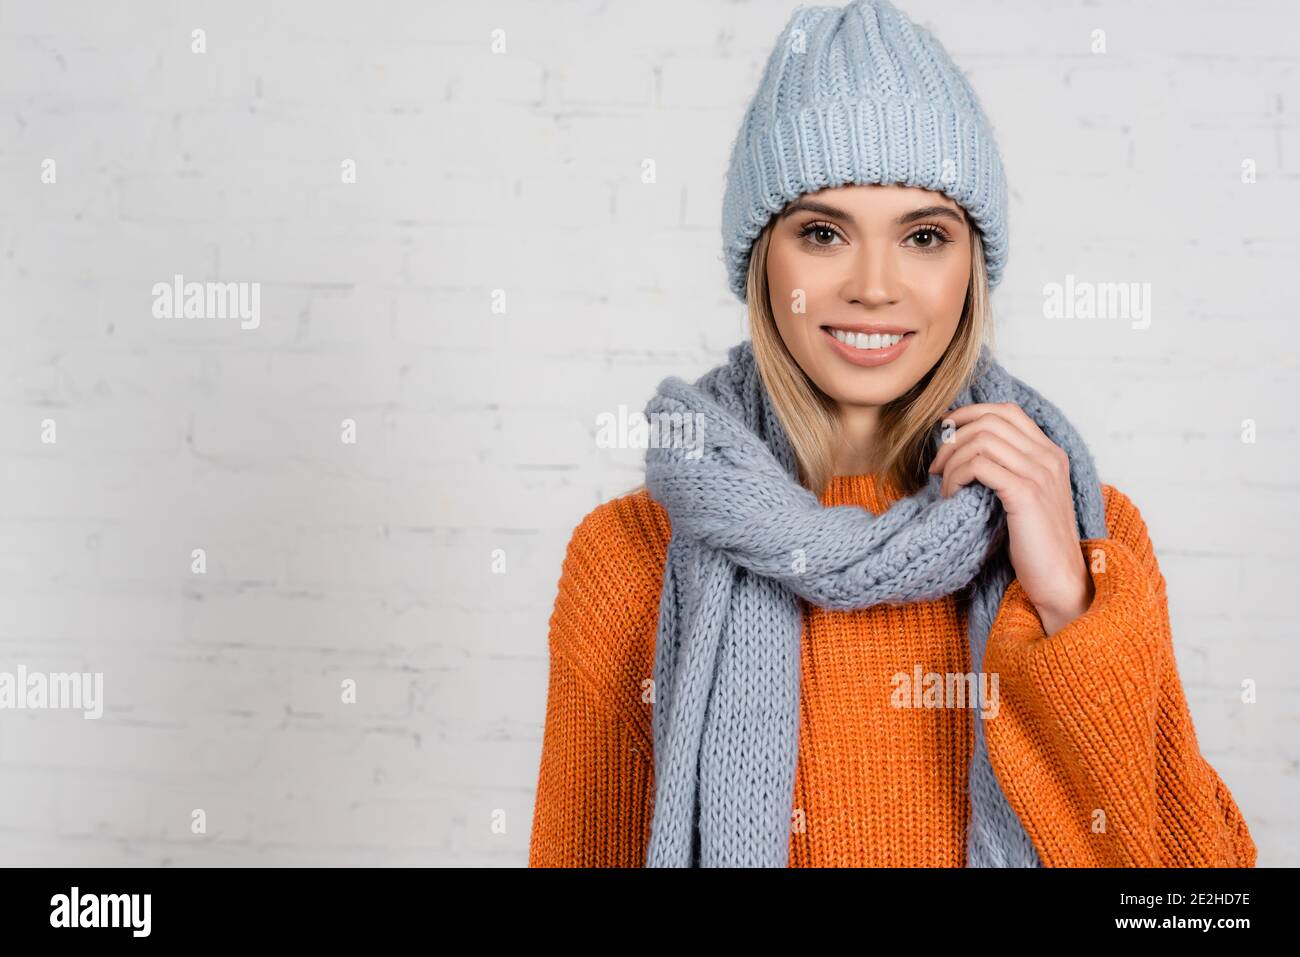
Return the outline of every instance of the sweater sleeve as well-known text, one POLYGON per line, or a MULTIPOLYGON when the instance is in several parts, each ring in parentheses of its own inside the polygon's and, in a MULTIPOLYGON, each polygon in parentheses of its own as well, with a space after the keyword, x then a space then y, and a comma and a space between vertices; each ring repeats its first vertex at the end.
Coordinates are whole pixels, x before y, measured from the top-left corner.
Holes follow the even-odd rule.
POLYGON ((653 763, 648 721, 650 705, 641 701, 647 649, 652 653, 657 606, 653 551, 636 542, 635 519, 646 519, 645 501, 616 500, 596 508, 575 530, 565 556, 549 630, 550 667, 542 747, 530 842, 529 867, 641 867, 647 853, 653 796, 653 763))
POLYGON ((652 798, 650 765, 640 741, 596 693, 562 652, 552 654, 542 754, 532 826, 529 867, 638 867, 643 865, 649 838, 650 806, 652 798))
POLYGON ((1134 504, 1113 487, 1105 486, 1108 536, 1080 542, 1096 590, 1089 610, 1049 638, 1018 580, 1012 581, 989 636, 984 669, 999 679, 998 713, 984 722, 991 762, 1009 802, 1048 867, 1254 867, 1257 851, 1244 819, 1224 782, 1201 754, 1176 665, 1165 586, 1144 521, 1134 504))

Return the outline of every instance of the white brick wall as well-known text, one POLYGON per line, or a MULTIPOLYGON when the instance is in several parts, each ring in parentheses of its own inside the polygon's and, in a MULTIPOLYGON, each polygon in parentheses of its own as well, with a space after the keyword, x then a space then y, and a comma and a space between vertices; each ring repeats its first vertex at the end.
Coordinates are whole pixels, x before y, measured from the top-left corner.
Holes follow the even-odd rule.
MULTIPOLYGON (((661 2, 318 3, 0 1, 0 669, 103 671, 107 710, 99 722, 57 711, 0 713, 0 864, 265 863, 518 865, 525 863, 546 693, 546 627, 567 536, 586 510, 638 482, 639 452, 596 448, 595 415, 643 405, 660 377, 703 373, 743 334, 742 310, 724 287, 717 220, 730 139, 792 2, 661 2), (262 283, 262 322, 153 319, 150 286, 173 276, 262 283), (357 680, 358 704, 338 702, 342 679, 357 680), (207 575, 190 573, 191 549, 207 549, 207 575), (189 833, 193 808, 207 811, 208 834, 189 833), (357 421, 358 444, 339 442, 343 418, 357 421), (207 53, 190 52, 192 29, 207 30, 207 53), (45 418, 57 421, 57 445, 39 442, 45 418), (489 53, 493 29, 505 30, 507 54, 489 53), (508 574, 491 573, 492 550, 505 549, 508 574), (339 182, 344 159, 357 161, 358 182, 339 182), (44 159, 57 161, 57 184, 40 182, 44 159), (644 159, 656 161, 657 183, 640 182, 644 159), (507 314, 491 311, 493 289, 505 290, 507 314)), ((1300 571, 1296 415, 1300 321, 1290 283, 1300 246, 1300 7, 1289 0, 1234 3, 902 0, 967 69, 996 126, 1011 180, 1012 255, 995 301, 1002 361, 1051 393, 1092 444, 1104 477, 1131 495, 1147 519, 1168 581, 1179 663, 1204 751, 1246 811, 1264 866, 1300 864, 1294 806, 1300 700, 1293 583, 1300 571), (1044 319, 1041 288, 1071 273, 1081 280, 1152 282, 1153 323, 1044 319), (1241 678, 1259 681, 1259 703, 1237 704, 1241 678), (1089 52, 1092 30, 1105 30, 1109 53, 1089 52), (1258 422, 1257 444, 1239 440, 1245 418, 1258 422), (1245 158, 1257 162, 1258 183, 1240 182, 1245 158)))

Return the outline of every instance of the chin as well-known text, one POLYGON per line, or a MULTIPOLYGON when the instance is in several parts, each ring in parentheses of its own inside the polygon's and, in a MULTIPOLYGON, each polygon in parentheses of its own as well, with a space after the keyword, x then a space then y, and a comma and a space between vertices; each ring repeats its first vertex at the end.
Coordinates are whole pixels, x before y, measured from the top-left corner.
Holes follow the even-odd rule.
POLYGON ((908 386, 895 373, 885 376, 869 369, 865 375, 845 375, 837 373, 823 378, 817 385, 834 401, 852 405, 883 405, 896 399, 907 391, 908 386))
POLYGON ((828 393, 836 402, 848 405, 863 406, 882 406, 898 398, 907 390, 855 389, 851 387, 840 390, 838 393, 828 393))
POLYGON ((882 405, 900 397, 918 380, 911 375, 911 366, 900 366, 893 364, 886 366, 854 368, 834 356, 819 361, 816 367, 819 373, 813 379, 826 394, 837 401, 861 405, 882 405))

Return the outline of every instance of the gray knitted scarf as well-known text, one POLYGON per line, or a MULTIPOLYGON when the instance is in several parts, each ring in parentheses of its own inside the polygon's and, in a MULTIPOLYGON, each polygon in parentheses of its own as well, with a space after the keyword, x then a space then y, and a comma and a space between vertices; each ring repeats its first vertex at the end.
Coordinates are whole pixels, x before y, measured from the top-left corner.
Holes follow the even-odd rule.
MULTIPOLYGON (((973 670, 980 673, 989 629, 1014 574, 1006 550, 1006 515, 995 492, 975 480, 948 498, 939 497, 940 475, 878 516, 858 506, 826 506, 797 480, 796 458, 759 374, 749 340, 730 348, 728 360, 690 385, 676 377, 666 377, 645 409, 652 423, 680 423, 682 442, 651 441, 646 454, 646 486, 667 512, 672 526, 660 603, 654 669, 653 737, 655 788, 647 866, 787 866, 797 760, 802 616, 798 598, 828 610, 933 600, 969 587, 969 640, 973 670)), ((1106 536, 1102 493, 1090 452, 1058 408, 1002 368, 983 345, 976 371, 949 410, 972 403, 1015 401, 1068 456, 1080 538, 1106 536)), ((976 708, 974 756, 969 766, 970 818, 967 867, 1042 867, 1035 848, 999 786, 985 746, 982 709, 976 708)), ((938 451, 943 425, 936 422, 933 449, 938 451)))

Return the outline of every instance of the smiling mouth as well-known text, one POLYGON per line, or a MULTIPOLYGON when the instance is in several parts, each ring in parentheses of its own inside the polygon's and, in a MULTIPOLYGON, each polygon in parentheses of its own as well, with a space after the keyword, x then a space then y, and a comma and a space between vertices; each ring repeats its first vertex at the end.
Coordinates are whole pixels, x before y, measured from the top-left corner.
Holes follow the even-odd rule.
POLYGON ((910 336, 915 336, 914 332, 884 334, 880 333, 870 333, 856 332, 823 325, 821 328, 848 347, 863 351, 883 350, 891 347, 910 336))

